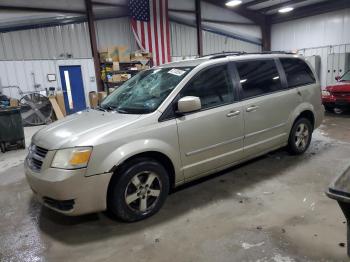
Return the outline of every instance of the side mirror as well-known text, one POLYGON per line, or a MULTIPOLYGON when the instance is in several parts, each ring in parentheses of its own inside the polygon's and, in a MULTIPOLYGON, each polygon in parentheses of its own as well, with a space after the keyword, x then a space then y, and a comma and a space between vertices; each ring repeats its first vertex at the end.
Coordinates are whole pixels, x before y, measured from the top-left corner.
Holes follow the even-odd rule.
POLYGON ((336 76, 335 79, 337 81, 339 81, 341 78, 341 76, 336 76))
POLYGON ((191 96, 187 96, 180 99, 177 104, 178 104, 178 113, 185 113, 197 111, 201 109, 201 102, 199 97, 191 96))

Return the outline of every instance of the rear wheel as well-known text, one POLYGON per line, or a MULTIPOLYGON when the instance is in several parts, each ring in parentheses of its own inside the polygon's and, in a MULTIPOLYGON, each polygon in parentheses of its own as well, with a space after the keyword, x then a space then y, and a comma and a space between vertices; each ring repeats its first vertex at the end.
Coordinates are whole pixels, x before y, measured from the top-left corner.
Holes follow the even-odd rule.
POLYGON ((304 118, 299 118, 294 124, 291 131, 288 143, 288 148, 291 153, 296 155, 301 154, 303 154, 308 148, 310 144, 312 137, 312 133, 313 129, 311 123, 308 119, 304 118))
POLYGON ((131 222, 144 219, 158 212, 161 207, 164 203, 169 191, 169 177, 164 167, 159 163, 151 159, 145 158, 138 158, 125 165, 111 182, 108 199, 108 210, 116 217, 127 222, 131 222))

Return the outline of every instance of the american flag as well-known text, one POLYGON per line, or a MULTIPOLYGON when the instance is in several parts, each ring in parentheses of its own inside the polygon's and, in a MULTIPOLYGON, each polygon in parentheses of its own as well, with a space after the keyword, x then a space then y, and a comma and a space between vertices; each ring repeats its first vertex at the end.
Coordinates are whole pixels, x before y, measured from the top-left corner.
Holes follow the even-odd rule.
POLYGON ((131 17, 131 21, 132 29, 138 45, 144 51, 152 53, 153 59, 153 65, 159 65, 170 62, 170 38, 169 27, 168 4, 168 0, 130 0, 129 5, 129 9, 131 17))

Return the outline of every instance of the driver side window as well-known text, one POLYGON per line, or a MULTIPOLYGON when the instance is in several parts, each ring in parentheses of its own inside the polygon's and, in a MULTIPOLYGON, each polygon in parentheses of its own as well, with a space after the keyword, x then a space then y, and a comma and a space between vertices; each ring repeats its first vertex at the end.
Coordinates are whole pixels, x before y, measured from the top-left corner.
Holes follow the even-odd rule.
POLYGON ((180 94, 181 97, 190 96, 195 96, 201 98, 202 109, 205 109, 227 104, 232 103, 234 100, 232 83, 228 72, 227 65, 221 65, 206 69, 202 71, 193 78, 183 89, 180 94))

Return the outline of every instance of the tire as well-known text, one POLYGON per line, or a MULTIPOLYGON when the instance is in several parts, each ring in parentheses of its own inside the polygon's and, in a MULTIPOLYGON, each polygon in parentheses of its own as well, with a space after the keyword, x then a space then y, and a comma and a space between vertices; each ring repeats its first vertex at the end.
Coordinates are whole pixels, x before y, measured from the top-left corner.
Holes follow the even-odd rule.
POLYGON ((330 113, 334 113, 334 108, 329 106, 325 106, 325 110, 330 113))
POLYGON ((5 143, 1 143, 0 145, 0 149, 2 153, 5 153, 6 152, 6 148, 5 143))
POLYGON ((291 130, 288 142, 288 149, 291 154, 295 155, 299 155, 304 153, 308 148, 311 142, 313 129, 311 122, 308 119, 304 118, 299 118, 293 125, 292 129, 291 130))
POLYGON ((334 108, 334 113, 339 115, 343 113, 344 112, 343 109, 339 108, 334 108))
POLYGON ((115 217, 126 222, 133 222, 145 219, 157 213, 164 203, 169 191, 169 176, 163 165, 152 159, 146 158, 138 158, 131 161, 121 168, 119 172, 115 174, 110 183, 107 202, 109 212, 115 217))

